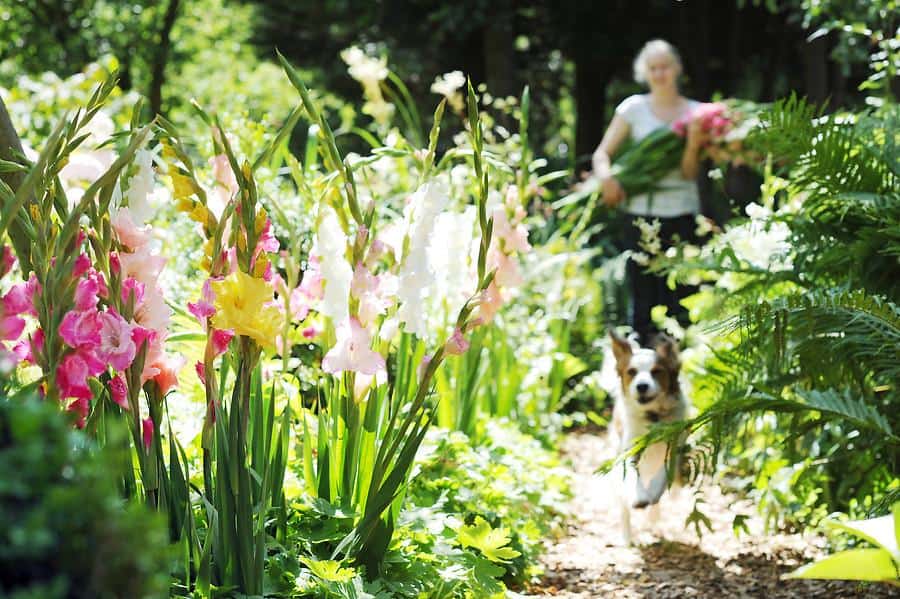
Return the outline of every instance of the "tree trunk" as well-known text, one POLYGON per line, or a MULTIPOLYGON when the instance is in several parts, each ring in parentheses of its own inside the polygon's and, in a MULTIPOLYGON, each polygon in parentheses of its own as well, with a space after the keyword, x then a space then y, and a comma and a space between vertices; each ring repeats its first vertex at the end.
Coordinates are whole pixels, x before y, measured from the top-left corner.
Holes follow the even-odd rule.
POLYGON ((153 59, 149 96, 152 114, 162 114, 162 89, 165 79, 165 69, 168 61, 171 45, 170 36, 179 10, 180 0, 169 0, 160 33, 159 45, 153 59))
MULTIPOLYGON (((496 97, 506 97, 512 95, 517 95, 515 80, 515 62, 514 47, 513 14, 510 0, 503 0, 495 4, 489 12, 487 21, 483 31, 485 68, 487 88, 489 93, 496 97)), ((509 128, 511 120, 507 117, 500 120, 501 124, 509 128)))
POLYGON ((828 72, 827 57, 828 43, 827 36, 820 36, 813 40, 803 43, 803 56, 805 67, 805 89, 808 100, 813 103, 819 105, 823 103, 827 97, 828 81, 828 72))

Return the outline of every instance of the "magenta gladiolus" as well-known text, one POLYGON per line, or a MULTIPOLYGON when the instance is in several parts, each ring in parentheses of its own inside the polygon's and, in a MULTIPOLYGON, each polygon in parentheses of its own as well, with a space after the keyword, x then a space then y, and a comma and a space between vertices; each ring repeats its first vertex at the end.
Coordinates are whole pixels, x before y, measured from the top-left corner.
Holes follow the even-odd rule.
POLYGON ((76 259, 73 267, 72 276, 74 278, 78 278, 80 277, 91 268, 91 264, 90 259, 85 253, 81 253, 76 259))
POLYGON ((142 419, 142 433, 143 445, 148 453, 151 448, 155 429, 153 421, 149 418, 142 419))
POLYGON ((228 346, 234 336, 234 331, 230 329, 214 329, 212 335, 212 345, 215 357, 222 354, 228 349, 228 346))
POLYGON ((58 367, 56 374, 56 381, 63 399, 72 398, 91 399, 92 393, 87 383, 87 379, 89 375, 89 368, 82 356, 77 353, 71 353, 64 358, 58 367))
POLYGON ((14 341, 20 336, 26 324, 25 320, 16 316, 0 316, 0 341, 14 341))
POLYGON ((129 407, 127 399, 127 385, 124 379, 121 375, 118 374, 109 381, 109 386, 111 399, 124 410, 129 410, 129 407))
POLYGON ((86 419, 89 412, 89 400, 86 398, 77 398, 68 405, 66 409, 68 411, 75 412, 78 416, 76 423, 78 429, 84 428, 86 419))
POLYGON ((11 247, 7 245, 4 245, 0 254, 0 277, 2 277, 12 270, 17 260, 11 247))
POLYGON ((100 344, 100 331, 101 323, 99 319, 99 313, 95 310, 77 311, 73 310, 66 313, 60 325, 59 333, 64 342, 73 348, 86 347, 93 347, 100 344))
POLYGON ((195 363, 195 370, 201 382, 204 386, 206 385, 205 372, 205 365, 199 361, 195 363))
POLYGON ((132 277, 127 277, 122 283, 121 290, 121 294, 123 302, 127 303, 133 295, 133 305, 136 306, 140 305, 144 298, 145 284, 132 277))
POLYGON ((196 302, 189 302, 187 305, 188 311, 197 318, 199 322, 205 330, 207 324, 207 320, 214 315, 216 311, 213 303, 215 299, 215 295, 211 287, 211 280, 207 279, 204 283, 201 293, 201 298, 196 302))

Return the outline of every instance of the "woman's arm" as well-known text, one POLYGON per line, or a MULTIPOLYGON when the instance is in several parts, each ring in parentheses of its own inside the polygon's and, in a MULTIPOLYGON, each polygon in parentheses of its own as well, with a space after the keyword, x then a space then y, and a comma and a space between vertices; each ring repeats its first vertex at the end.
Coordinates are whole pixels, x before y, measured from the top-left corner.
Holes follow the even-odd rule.
POLYGON ((695 180, 699 172, 700 161, 700 152, 705 141, 705 135, 702 130, 698 120, 692 119, 689 124, 687 130, 687 138, 680 165, 682 177, 687 180, 695 180))
POLYGON ((629 135, 630 127, 628 123, 622 116, 617 114, 612 120, 600 143, 592 156, 593 176, 600 180, 603 192, 603 200, 609 206, 614 206, 625 199, 625 193, 618 181, 610 175, 611 158, 629 135))

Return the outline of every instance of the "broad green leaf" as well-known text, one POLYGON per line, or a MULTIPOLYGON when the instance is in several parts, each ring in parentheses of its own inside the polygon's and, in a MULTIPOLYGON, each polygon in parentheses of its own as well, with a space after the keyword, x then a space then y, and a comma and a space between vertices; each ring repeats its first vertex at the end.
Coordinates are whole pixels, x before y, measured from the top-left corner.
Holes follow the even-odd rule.
POLYGON ((827 526, 842 530, 867 541, 894 555, 898 555, 898 548, 893 514, 865 520, 844 522, 828 521, 827 526))
POLYGON ((506 546, 510 540, 507 529, 502 528, 492 529, 489 523, 479 516, 473 525, 465 525, 460 528, 457 534, 458 540, 462 546, 468 546, 478 549, 487 558, 495 562, 506 562, 519 556, 519 552, 506 546))
POLYGON ((840 552, 798 569, 785 576, 789 578, 834 579, 869 581, 898 581, 898 575, 897 568, 889 553, 882 549, 854 549, 840 552))
POLYGON ((318 561, 311 559, 301 557, 300 561, 308 567, 316 577, 326 581, 340 583, 349 582, 356 574, 354 569, 341 567, 341 562, 330 560, 324 560, 318 561))

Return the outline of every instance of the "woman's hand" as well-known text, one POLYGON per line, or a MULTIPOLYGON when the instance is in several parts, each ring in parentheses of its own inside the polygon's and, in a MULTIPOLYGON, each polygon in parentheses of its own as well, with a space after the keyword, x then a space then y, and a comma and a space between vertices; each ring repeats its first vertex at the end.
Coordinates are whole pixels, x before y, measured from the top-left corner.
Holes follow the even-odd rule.
POLYGON ((695 118, 690 120, 687 129, 687 146, 696 151, 700 150, 708 141, 708 135, 701 126, 700 120, 695 118))
POLYGON ((613 177, 608 177, 601 180, 602 197, 604 204, 608 207, 614 207, 625 200, 626 196, 625 192, 618 180, 613 177))

